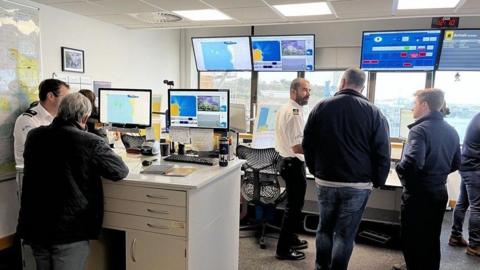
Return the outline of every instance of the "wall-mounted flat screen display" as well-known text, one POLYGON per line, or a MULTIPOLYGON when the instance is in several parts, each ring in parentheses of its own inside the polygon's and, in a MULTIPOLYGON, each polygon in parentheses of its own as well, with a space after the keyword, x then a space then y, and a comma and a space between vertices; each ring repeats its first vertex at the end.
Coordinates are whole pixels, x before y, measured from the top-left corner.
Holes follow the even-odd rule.
POLYGON ((218 37, 198 38, 196 37, 192 38, 192 42, 197 69, 199 71, 250 71, 252 67, 250 48, 250 38, 247 36, 243 37, 218 37))
POLYGON ((315 49, 314 34, 309 35, 276 36, 252 36, 252 47, 253 67, 255 71, 313 71, 315 66, 314 63, 314 55, 315 49))
POLYGON ((453 30, 445 30, 444 35, 442 48, 438 68, 440 70, 463 71, 476 71, 480 70, 480 29, 457 29, 453 30))
POLYGON ((229 90, 221 89, 217 90, 187 89, 169 89, 168 93, 169 107, 170 127, 202 128, 206 128, 228 130, 229 126, 229 90))
POLYGON ((436 29, 432 30, 423 30, 391 31, 365 32, 363 34, 361 57, 361 69, 365 70, 380 71, 423 71, 434 70, 436 66, 441 38, 442 30, 436 29))

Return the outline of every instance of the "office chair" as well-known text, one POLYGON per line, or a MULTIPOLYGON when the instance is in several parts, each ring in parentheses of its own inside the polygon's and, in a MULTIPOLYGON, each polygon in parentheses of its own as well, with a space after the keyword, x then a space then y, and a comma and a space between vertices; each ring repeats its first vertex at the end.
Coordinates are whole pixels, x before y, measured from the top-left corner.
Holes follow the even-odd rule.
MULTIPOLYGON (((251 148, 241 145, 236 148, 237 158, 246 160, 246 162, 242 167, 241 192, 242 196, 247 202, 256 206, 264 207, 269 205, 275 206, 286 198, 286 194, 285 189, 281 188, 278 179, 277 165, 279 161, 280 157, 274 148, 260 149, 251 148)), ((254 224, 239 227, 242 230, 248 230, 255 229, 259 231, 258 239, 260 248, 266 249, 265 237, 275 237, 266 234, 266 229, 270 228, 279 232, 280 228, 269 223, 265 217, 263 217, 254 224)))

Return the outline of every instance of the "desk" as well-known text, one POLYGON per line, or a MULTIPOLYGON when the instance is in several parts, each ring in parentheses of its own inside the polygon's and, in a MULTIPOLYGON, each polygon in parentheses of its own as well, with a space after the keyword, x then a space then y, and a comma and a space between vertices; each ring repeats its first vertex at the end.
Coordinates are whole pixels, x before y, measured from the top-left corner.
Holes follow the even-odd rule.
MULTIPOLYGON (((229 167, 207 166, 188 164, 199 169, 186 177, 169 177, 154 175, 141 174, 141 157, 122 154, 123 159, 131 171, 124 180, 116 182, 105 180, 103 183, 105 198, 104 228, 122 232, 124 236, 123 258, 125 258, 125 270, 152 270, 156 269, 185 270, 238 269, 239 243, 239 228, 240 168, 244 161, 240 160, 229 161, 229 167)), ((93 241, 87 269, 108 269, 108 261, 113 258, 107 258, 105 250, 114 249, 110 241, 93 241)), ((120 256, 112 259, 118 261, 120 256)))

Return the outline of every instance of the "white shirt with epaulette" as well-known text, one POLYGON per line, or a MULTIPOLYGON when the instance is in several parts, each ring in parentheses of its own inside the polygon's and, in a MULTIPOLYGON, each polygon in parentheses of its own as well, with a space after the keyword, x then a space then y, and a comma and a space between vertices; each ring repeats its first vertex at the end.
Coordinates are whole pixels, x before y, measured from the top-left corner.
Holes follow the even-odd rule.
POLYGON ((40 103, 38 105, 28 110, 18 117, 15 123, 14 132, 14 146, 15 160, 17 165, 23 164, 23 158, 24 146, 28 132, 32 129, 41 126, 50 125, 54 118, 40 103))
POLYGON ((303 161, 304 161, 304 154, 295 154, 292 149, 293 146, 300 144, 302 144, 304 128, 305 125, 303 111, 303 107, 297 103, 293 100, 289 99, 289 102, 281 107, 277 112, 276 116, 275 141, 275 148, 279 153, 283 157, 296 157, 303 161))

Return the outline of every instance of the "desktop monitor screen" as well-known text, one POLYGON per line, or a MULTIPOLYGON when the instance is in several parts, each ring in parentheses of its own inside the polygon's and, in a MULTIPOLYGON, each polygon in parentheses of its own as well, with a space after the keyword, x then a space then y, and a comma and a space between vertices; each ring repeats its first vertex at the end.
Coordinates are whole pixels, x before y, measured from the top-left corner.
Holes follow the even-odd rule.
POLYGON ((314 64, 315 40, 313 33, 308 35, 276 36, 251 36, 252 48, 253 66, 255 71, 313 71, 315 66, 314 64))
POLYGON ((480 70, 480 29, 457 29, 453 30, 445 30, 442 48, 439 63, 438 69, 441 70, 464 71, 476 71, 480 70))
POLYGON ((193 37, 192 41, 195 59, 198 71, 248 71, 252 69, 252 66, 250 50, 250 38, 246 36, 244 37, 217 37, 201 38, 193 37))
POLYGON ((391 31, 369 32, 364 32, 363 37, 361 55, 361 69, 365 70, 386 71, 411 71, 416 70, 421 71, 434 70, 436 66, 442 30, 409 30, 407 31, 391 31))
POLYGON ((169 109, 170 127, 206 128, 210 128, 222 130, 229 130, 229 90, 216 90, 212 89, 207 90, 193 89, 169 89, 168 95, 169 105, 168 103, 169 109))
POLYGON ((100 123, 110 123, 114 126, 118 127, 135 128, 151 127, 152 103, 152 91, 148 89, 130 89, 108 88, 99 88, 99 107, 100 123))

